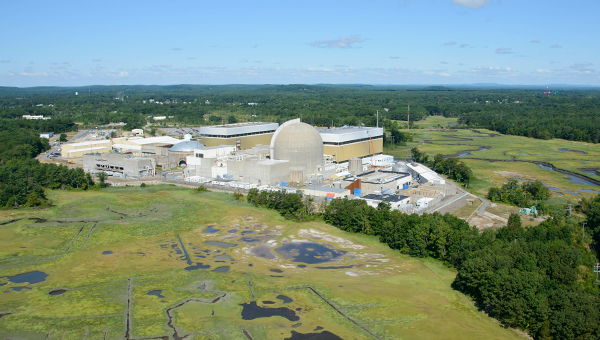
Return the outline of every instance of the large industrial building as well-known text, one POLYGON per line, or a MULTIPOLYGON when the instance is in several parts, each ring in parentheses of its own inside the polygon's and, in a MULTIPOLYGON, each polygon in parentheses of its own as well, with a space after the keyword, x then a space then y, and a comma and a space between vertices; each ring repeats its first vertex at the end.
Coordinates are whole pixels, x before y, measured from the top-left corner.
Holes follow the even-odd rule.
POLYGON ((100 153, 102 154, 111 152, 112 144, 111 140, 100 140, 98 141, 88 141, 76 143, 70 143, 61 145, 61 156, 64 158, 81 158, 84 154, 93 153, 100 153))
POLYGON ((113 154, 87 154, 83 155, 83 165, 84 171, 92 173, 104 172, 109 175, 118 177, 138 179, 155 175, 154 174, 154 161, 150 158, 145 158, 128 155, 112 153, 113 154))
POLYGON ((344 163, 347 170, 348 159, 355 158, 361 165, 365 162, 367 170, 370 164, 391 164, 393 157, 380 155, 382 151, 382 138, 383 130, 379 128, 359 128, 347 127, 335 129, 322 129, 321 131, 295 118, 282 124, 272 131, 273 123, 234 124, 205 128, 212 129, 220 130, 223 134, 230 128, 229 137, 237 134, 242 128, 249 133, 259 128, 273 133, 251 134, 250 136, 270 135, 270 139, 260 140, 265 143, 247 142, 246 146, 240 141, 229 140, 228 144, 211 147, 217 137, 202 133, 201 143, 207 147, 194 150, 194 154, 186 157, 187 168, 185 172, 185 177, 214 178, 229 175, 229 179, 257 185, 274 185, 287 182, 312 183, 325 181, 338 171, 339 164, 344 163), (324 153, 328 147, 331 155, 324 153))
POLYGON ((324 154, 330 156, 333 163, 341 163, 349 161, 352 158, 363 158, 375 155, 380 155, 383 151, 383 128, 363 127, 344 127, 340 128, 318 129, 323 141, 324 154))
POLYGON ((241 150, 249 149, 258 145, 269 145, 273 136, 279 125, 278 123, 260 122, 242 123, 213 126, 205 126, 200 128, 201 143, 208 147, 223 145, 232 145, 236 146, 241 150))

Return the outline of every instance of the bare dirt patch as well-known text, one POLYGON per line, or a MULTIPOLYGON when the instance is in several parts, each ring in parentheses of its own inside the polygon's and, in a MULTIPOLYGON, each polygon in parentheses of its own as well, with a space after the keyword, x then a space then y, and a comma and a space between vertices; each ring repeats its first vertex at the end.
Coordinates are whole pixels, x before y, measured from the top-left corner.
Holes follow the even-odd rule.
POLYGON ((506 171, 494 171, 495 174, 508 178, 531 178, 531 176, 530 176, 516 172, 506 171))
POLYGON ((344 248, 357 249, 364 249, 365 247, 361 245, 357 245, 352 242, 342 238, 326 234, 327 233, 320 232, 313 229, 308 230, 306 229, 301 229, 298 233, 299 236, 309 238, 316 240, 320 240, 332 242, 337 243, 340 247, 344 248))

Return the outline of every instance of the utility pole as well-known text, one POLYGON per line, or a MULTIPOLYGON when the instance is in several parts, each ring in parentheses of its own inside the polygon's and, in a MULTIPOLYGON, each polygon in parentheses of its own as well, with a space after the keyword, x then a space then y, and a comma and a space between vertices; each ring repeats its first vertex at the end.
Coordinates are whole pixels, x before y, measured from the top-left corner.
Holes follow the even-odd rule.
POLYGON ((569 212, 569 216, 571 216, 572 210, 572 205, 570 204, 568 204, 568 208, 567 209, 569 212))
POLYGON ((377 112, 377 127, 376 125, 377 129, 379 127, 378 124, 378 109, 377 112))

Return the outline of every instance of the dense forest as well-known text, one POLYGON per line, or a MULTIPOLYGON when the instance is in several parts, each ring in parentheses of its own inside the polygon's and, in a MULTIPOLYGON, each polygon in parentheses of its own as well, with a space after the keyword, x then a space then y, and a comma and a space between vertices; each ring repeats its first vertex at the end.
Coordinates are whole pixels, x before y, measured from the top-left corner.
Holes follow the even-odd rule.
POLYGON ((47 205, 51 203, 46 197, 44 188, 57 189, 81 189, 86 190, 96 185, 90 175, 84 173, 82 168, 70 169, 66 166, 51 164, 42 164, 33 158, 50 148, 48 140, 39 137, 39 132, 54 128, 58 131, 67 131, 73 128, 73 123, 64 121, 60 119, 53 121, 5 120, 0 120, 0 207, 16 208, 22 205, 31 207, 47 205))
MULTIPOLYGON (((252 189, 247 200, 253 205, 277 210, 283 216, 289 219, 310 219, 309 215, 321 217, 326 222, 345 231, 375 236, 390 247, 410 256, 436 258, 457 269, 458 273, 453 283, 454 288, 472 297, 481 310, 508 326, 524 330, 536 339, 598 339, 600 335, 600 291, 594 283, 595 277, 593 269, 598 257, 582 239, 577 218, 565 215, 564 210, 536 226, 524 228, 518 215, 512 214, 506 227, 480 231, 463 220, 448 214, 406 214, 391 210, 388 204, 382 203, 376 208, 367 205, 364 200, 334 200, 320 211, 311 211, 312 202, 305 201, 300 194, 268 193, 252 189)), ((587 221, 593 236, 591 246, 597 250, 600 243, 600 195, 592 200, 584 202, 580 208, 587 214, 587 221)))
POLYGON ((317 126, 364 125, 376 126, 378 111, 380 125, 393 120, 406 122, 408 118, 408 102, 410 101, 410 122, 418 121, 429 115, 440 115, 457 118, 463 126, 488 128, 503 133, 544 139, 557 138, 598 143, 600 139, 600 89, 548 89, 532 87, 504 88, 384 86, 352 85, 339 86, 327 85, 234 85, 218 86, 178 85, 173 86, 95 86, 75 88, 14 88, 0 87, 0 118, 15 118, 26 114, 50 116, 54 119, 61 117, 90 126, 103 125, 112 122, 125 122, 128 129, 143 127, 151 116, 174 116, 160 124, 200 125, 219 124, 233 116, 239 121, 284 121, 291 118, 302 117, 303 121, 317 126))

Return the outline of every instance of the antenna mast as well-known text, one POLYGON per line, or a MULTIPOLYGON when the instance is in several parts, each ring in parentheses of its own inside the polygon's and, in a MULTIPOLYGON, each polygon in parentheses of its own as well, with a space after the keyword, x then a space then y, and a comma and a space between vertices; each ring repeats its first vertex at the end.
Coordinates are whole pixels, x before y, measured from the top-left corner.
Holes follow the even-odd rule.
POLYGON ((378 129, 378 109, 377 112, 377 126, 376 126, 378 129))

